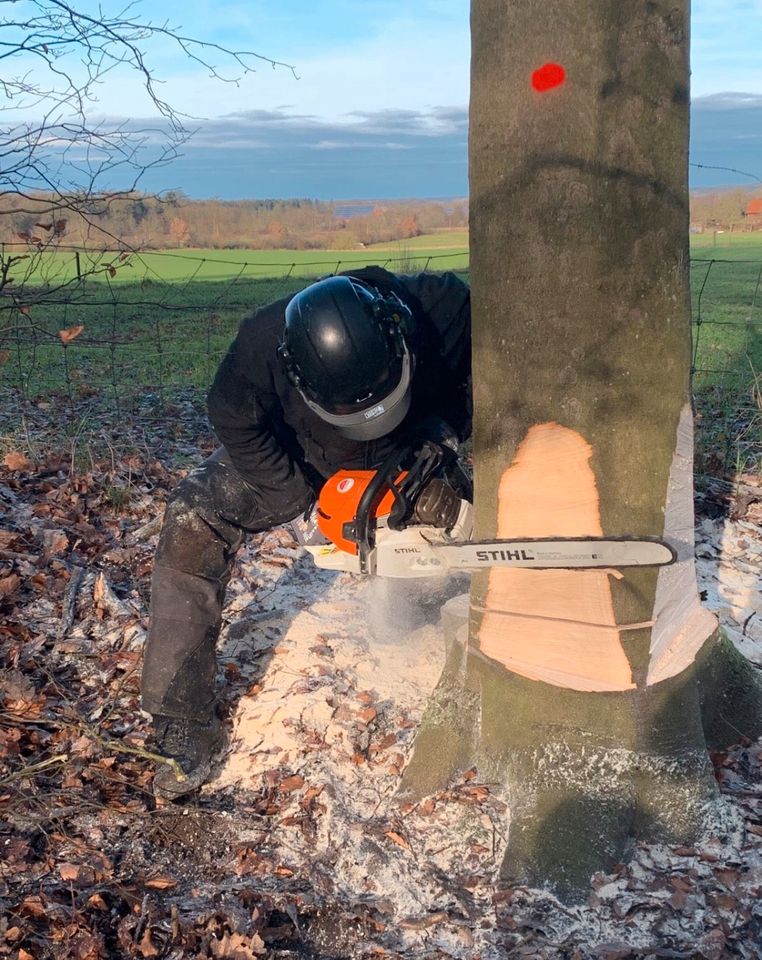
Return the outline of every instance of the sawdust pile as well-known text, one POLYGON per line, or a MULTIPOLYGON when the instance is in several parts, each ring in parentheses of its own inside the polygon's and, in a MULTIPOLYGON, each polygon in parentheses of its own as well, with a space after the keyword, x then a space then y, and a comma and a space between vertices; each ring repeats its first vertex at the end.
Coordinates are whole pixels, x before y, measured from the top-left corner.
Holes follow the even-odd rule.
MULTIPOLYGON (((283 530, 255 538, 239 556, 220 649, 230 718, 231 749, 215 779, 186 807, 157 809, 149 792, 153 766, 145 754, 149 726, 139 712, 137 679, 147 611, 148 579, 161 504, 177 477, 155 462, 135 459, 130 468, 133 492, 128 515, 106 490, 118 480, 106 469, 75 477, 64 464, 10 466, 1 488, 0 571, 2 680, 0 728, 0 957, 93 960, 102 957, 322 957, 481 960, 516 957, 624 960, 639 957, 759 958, 762 929, 762 745, 747 743, 712 759, 728 803, 728 818, 694 848, 639 847, 632 862, 593 880, 589 902, 570 911, 539 890, 495 890, 493 880, 505 847, 509 811, 476 770, 417 806, 401 805, 394 798, 421 714, 445 659, 436 619, 443 599, 464 589, 463 581, 407 585, 364 584, 353 577, 316 570, 283 530)), ((703 514, 699 524, 698 573, 705 600, 746 655, 762 665, 759 500, 751 496, 736 518, 703 514)))

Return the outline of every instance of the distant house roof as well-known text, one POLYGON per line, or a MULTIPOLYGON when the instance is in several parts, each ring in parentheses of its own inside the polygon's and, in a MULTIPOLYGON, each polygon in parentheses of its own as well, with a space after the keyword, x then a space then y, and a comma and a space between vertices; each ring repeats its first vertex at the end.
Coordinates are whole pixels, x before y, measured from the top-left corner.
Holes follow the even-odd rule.
POLYGON ((746 215, 762 215, 762 198, 756 198, 758 199, 751 200, 748 205, 746 211, 746 215))

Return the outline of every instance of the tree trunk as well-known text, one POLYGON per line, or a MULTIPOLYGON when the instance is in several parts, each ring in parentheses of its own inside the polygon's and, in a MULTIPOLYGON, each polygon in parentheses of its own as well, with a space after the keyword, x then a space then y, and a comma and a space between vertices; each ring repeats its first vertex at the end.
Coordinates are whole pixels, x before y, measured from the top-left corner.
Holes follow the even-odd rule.
POLYGON ((750 667, 717 641, 715 620, 698 602, 693 561, 692 428, 689 389, 690 327, 687 160, 688 140, 688 0, 626 0, 612 5, 590 0, 507 3, 497 0, 473 0, 470 147, 476 537, 663 536, 678 550, 679 563, 659 571, 493 571, 473 577, 468 647, 454 644, 405 776, 404 789, 414 797, 441 788, 455 771, 476 762, 481 779, 503 785, 511 805, 510 836, 500 876, 507 880, 552 887, 571 900, 586 888, 591 874, 620 860, 636 839, 689 843, 719 810, 702 715, 712 740, 762 733, 759 688, 750 667), (744 708, 725 720, 714 693, 730 669, 744 708))

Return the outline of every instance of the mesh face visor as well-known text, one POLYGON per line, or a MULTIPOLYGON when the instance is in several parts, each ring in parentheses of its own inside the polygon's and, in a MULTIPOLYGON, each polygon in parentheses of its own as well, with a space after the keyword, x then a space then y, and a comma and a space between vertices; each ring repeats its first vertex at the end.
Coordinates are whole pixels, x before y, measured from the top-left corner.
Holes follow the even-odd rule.
POLYGON ((350 439, 361 441, 376 439, 389 433, 401 423, 410 408, 410 389, 413 365, 407 346, 404 345, 399 381, 387 392, 377 387, 373 388, 368 399, 360 409, 351 409, 349 405, 343 405, 332 411, 320 406, 300 389, 300 394, 310 409, 323 420, 333 426, 343 435, 350 439))

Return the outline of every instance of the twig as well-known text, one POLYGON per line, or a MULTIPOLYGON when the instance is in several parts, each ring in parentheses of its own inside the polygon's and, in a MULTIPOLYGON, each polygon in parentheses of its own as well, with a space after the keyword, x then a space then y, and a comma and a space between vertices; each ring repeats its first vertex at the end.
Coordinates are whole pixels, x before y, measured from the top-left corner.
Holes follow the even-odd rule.
POLYGON ((163 515, 159 515, 133 531, 125 538, 125 542, 129 545, 134 545, 138 543, 149 539, 160 530, 163 518, 163 515))
POLYGON ((0 549, 0 560, 12 561, 19 560, 28 561, 35 564, 40 558, 36 555, 4 549, 0 549))
POLYGON ((96 734, 92 734, 97 741, 105 750, 114 752, 134 755, 151 761, 162 763, 170 767, 175 774, 179 782, 184 782, 187 778, 178 761, 172 758, 140 748, 127 746, 109 739, 104 738, 96 734))
POLYGON ((18 779, 25 779, 35 775, 42 770, 58 764, 67 762, 69 759, 69 754, 62 754, 47 759, 19 770, 0 780, 0 786, 4 786, 18 779))
POLYGON ((70 580, 63 603, 62 620, 58 635, 58 640, 64 640, 74 621, 77 596, 85 576, 85 569, 80 567, 75 567, 70 580))

